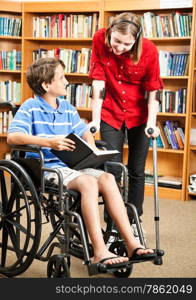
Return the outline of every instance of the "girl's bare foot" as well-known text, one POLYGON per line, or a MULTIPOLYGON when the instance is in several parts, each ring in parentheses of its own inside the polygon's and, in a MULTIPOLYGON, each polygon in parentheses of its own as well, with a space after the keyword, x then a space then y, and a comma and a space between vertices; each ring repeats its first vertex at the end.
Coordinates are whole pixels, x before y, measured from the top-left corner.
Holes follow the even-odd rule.
POLYGON ((144 248, 144 246, 142 245, 140 245, 136 247, 128 252, 128 256, 131 257, 133 253, 136 248, 140 248, 136 251, 136 253, 134 254, 141 255, 147 254, 154 253, 154 250, 150 248, 144 248))

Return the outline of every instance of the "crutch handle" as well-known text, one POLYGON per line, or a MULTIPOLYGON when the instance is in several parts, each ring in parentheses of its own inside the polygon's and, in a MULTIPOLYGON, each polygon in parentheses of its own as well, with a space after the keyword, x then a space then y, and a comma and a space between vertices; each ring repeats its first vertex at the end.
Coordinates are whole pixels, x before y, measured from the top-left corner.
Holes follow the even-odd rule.
POLYGON ((152 135, 154 133, 154 129, 152 128, 148 128, 147 131, 148 134, 152 135))
POLYGON ((94 126, 90 128, 90 132, 93 133, 95 133, 97 130, 95 126, 94 126))

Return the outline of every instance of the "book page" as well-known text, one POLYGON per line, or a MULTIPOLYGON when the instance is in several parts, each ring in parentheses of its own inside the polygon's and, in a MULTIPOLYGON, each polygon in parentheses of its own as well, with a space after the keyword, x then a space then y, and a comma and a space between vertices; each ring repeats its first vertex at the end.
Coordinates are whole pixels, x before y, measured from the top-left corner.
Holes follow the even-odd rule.
MULTIPOLYGON (((117 150, 100 150, 98 149, 96 150, 89 144, 83 139, 77 135, 73 134, 81 141, 90 149, 97 155, 100 156, 100 155, 111 154, 119 153, 119 151, 117 150)), ((68 135, 67 137, 69 138, 68 135)))
POLYGON ((120 152, 117 150, 96 150, 98 151, 93 151, 97 156, 111 154, 116 154, 114 153, 118 154, 120 152))

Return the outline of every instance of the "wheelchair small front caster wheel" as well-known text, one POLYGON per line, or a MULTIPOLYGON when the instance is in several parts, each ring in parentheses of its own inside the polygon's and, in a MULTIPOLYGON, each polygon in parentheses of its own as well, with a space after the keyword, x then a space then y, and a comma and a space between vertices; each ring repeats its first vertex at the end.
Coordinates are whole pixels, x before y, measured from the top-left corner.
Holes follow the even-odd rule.
POLYGON ((50 257, 47 268, 47 277, 50 278, 68 278, 70 277, 70 273, 68 265, 65 260, 65 257, 62 255, 54 255, 50 257))
MULTIPOLYGON (((121 241, 116 241, 111 244, 108 250, 117 255, 122 256, 126 256, 126 258, 128 254, 125 246, 123 242, 121 241)), ((129 277, 132 272, 133 268, 133 265, 131 264, 125 267, 126 268, 120 269, 118 270, 113 272, 114 276, 120 278, 125 278, 129 277)))

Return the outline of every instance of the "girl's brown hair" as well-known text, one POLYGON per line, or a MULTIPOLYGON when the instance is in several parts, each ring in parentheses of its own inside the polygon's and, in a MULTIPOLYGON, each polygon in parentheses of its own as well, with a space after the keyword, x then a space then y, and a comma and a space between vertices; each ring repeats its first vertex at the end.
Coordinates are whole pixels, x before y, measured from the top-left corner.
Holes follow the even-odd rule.
POLYGON ((46 92, 42 86, 42 83, 51 83, 55 75, 55 71, 59 64, 60 65, 65 69, 65 65, 63 61, 55 58, 42 58, 37 60, 30 65, 27 70, 27 81, 30 87, 34 92, 36 95, 41 96, 45 94, 46 92))
POLYGON ((132 13, 128 12, 124 12, 116 16, 111 19, 110 24, 106 29, 106 33, 105 42, 108 47, 111 47, 110 43, 111 33, 111 32, 116 31, 120 33, 125 35, 129 34, 129 33, 135 37, 135 42, 133 46, 130 51, 130 56, 132 60, 135 64, 138 63, 139 60, 141 56, 142 46, 142 29, 140 19, 138 16, 132 13))

